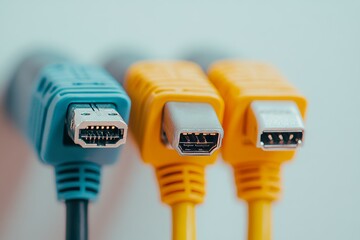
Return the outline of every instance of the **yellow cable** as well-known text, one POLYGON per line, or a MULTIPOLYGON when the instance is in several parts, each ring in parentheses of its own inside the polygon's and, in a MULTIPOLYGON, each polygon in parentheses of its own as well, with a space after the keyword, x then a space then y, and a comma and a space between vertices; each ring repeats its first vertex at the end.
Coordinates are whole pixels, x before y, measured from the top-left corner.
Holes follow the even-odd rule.
POLYGON ((233 166, 238 196, 249 204, 249 229, 248 240, 271 240, 271 203, 279 199, 281 192, 281 177, 280 170, 283 163, 294 158, 299 141, 295 145, 290 146, 290 137, 285 144, 282 134, 276 147, 271 135, 270 144, 274 144, 271 148, 264 149, 265 144, 260 138, 267 132, 271 132, 276 128, 285 133, 292 131, 296 132, 304 126, 300 123, 305 117, 307 102, 304 96, 299 93, 276 69, 264 63, 233 60, 225 60, 214 63, 208 71, 209 79, 219 91, 225 102, 224 129, 225 133, 222 148, 222 156, 224 160, 233 166), (253 108, 253 104, 260 101, 273 104, 286 103, 295 104, 297 111, 268 111, 260 111, 253 108), (294 122, 287 116, 281 114, 281 112, 291 113, 297 119, 296 128, 290 127, 294 122), (278 119, 265 126, 264 122, 268 123, 273 118, 269 115, 276 115, 278 119), (275 121, 284 125, 272 128, 275 121), (291 121, 289 125, 283 124, 291 121))
POLYGON ((194 203, 188 202, 181 202, 173 205, 172 206, 172 212, 173 234, 173 240, 195 240, 196 238, 196 232, 195 207, 194 203))
POLYGON ((206 193, 205 166, 216 162, 217 152, 206 155, 202 153, 186 154, 179 154, 178 150, 164 142, 164 116, 166 104, 170 102, 193 103, 205 103, 211 106, 219 122, 223 119, 224 103, 218 92, 209 81, 199 66, 193 63, 184 61, 171 61, 167 62, 157 61, 145 61, 133 65, 128 71, 124 85, 132 101, 131 118, 130 126, 138 145, 143 161, 151 164, 155 169, 162 201, 172 207, 173 219, 173 240, 196 240, 195 219, 195 206, 203 202, 206 193))
POLYGON ((248 202, 248 240, 270 240, 271 238, 271 202, 268 200, 256 200, 248 202))

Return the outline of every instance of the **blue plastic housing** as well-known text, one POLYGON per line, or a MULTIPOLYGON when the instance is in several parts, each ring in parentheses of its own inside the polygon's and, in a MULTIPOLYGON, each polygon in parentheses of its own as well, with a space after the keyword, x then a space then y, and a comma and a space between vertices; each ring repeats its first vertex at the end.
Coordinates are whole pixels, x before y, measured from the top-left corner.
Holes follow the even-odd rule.
POLYGON ((27 109, 31 109, 29 115, 27 130, 27 134, 39 154, 40 159, 45 163, 55 165, 78 161, 92 162, 101 165, 110 164, 117 160, 120 148, 83 148, 74 144, 66 144, 67 133, 66 128, 66 119, 68 107, 72 104, 77 103, 110 103, 114 104, 117 110, 126 122, 128 122, 130 107, 130 100, 122 87, 106 72, 100 68, 89 66, 78 65, 62 63, 49 65, 42 70, 33 88, 32 101, 27 109))
POLYGON ((56 185, 57 195, 59 200, 63 200, 82 199, 92 200, 96 199, 100 190, 101 171, 101 167, 97 164, 89 162, 82 162, 78 163, 74 162, 75 163, 62 164, 55 167, 56 185))
POLYGON ((125 91, 115 79, 101 68, 68 63, 64 59, 55 58, 51 61, 56 63, 48 64, 41 58, 36 56, 26 59, 17 70, 10 84, 7 99, 7 108, 14 121, 26 134, 42 162, 55 166, 57 195, 59 200, 80 199, 94 200, 98 195, 100 184, 101 166, 114 163, 118 158, 121 148, 84 148, 73 143, 68 134, 66 125, 68 108, 71 104, 82 103, 92 103, 96 104, 103 103, 113 104, 126 123, 128 123, 130 108, 130 100, 125 91))

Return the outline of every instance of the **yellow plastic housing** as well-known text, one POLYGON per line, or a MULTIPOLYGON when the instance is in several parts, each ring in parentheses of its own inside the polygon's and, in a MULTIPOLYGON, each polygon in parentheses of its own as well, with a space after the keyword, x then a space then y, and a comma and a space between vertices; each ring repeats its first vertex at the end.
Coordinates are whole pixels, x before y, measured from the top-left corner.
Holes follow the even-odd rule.
POLYGON ((259 100, 281 100, 294 101, 305 119, 306 99, 272 67, 264 63, 229 60, 214 63, 209 70, 209 80, 216 86, 224 100, 226 106, 223 125, 224 129, 224 136, 222 150, 222 154, 225 161, 233 165, 241 163, 267 160, 268 161, 282 162, 290 159, 295 155, 295 150, 277 151, 264 151, 254 145, 254 138, 256 129, 247 127, 257 125, 248 121, 255 121, 255 119, 251 114, 249 107, 252 101, 259 100))
POLYGON ((281 189, 280 166, 282 162, 292 159, 296 150, 272 151, 265 151, 255 145, 256 127, 256 120, 250 108, 250 104, 256 100, 281 100, 292 101, 296 103, 303 118, 305 118, 306 104, 306 99, 272 67, 263 63, 232 60, 225 60, 214 63, 210 68, 208 75, 210 80, 216 87, 219 91, 225 102, 225 112, 223 125, 224 131, 224 136, 222 148, 222 153, 224 160, 233 166, 238 195, 241 198, 247 201, 265 200, 272 201, 276 200, 280 197, 281 189))
POLYGON ((201 165, 212 163, 215 161, 217 154, 203 157, 193 156, 180 156, 175 150, 168 147, 164 144, 161 138, 163 109, 166 102, 190 102, 207 103, 211 105, 216 113, 220 122, 223 116, 224 103, 217 91, 209 81, 199 66, 193 63, 184 61, 164 62, 152 61, 154 62, 141 62, 134 65, 129 69, 125 83, 125 88, 132 100, 131 121, 130 125, 140 149, 142 157, 145 162, 150 163, 157 167, 169 164, 189 162, 201 165))
POLYGON ((224 106, 223 101, 215 87, 209 82, 206 76, 198 65, 185 61, 144 61, 133 65, 128 71, 124 85, 132 101, 130 128, 134 135, 144 161, 151 164, 155 167, 160 187, 163 202, 173 205, 178 202, 187 201, 198 203, 202 202, 205 193, 204 186, 204 167, 208 164, 212 163, 216 160, 217 151, 210 156, 180 156, 177 151, 167 146, 162 139, 162 119, 164 106, 168 102, 188 102, 207 103, 211 105, 216 113, 220 122, 222 121, 224 106))

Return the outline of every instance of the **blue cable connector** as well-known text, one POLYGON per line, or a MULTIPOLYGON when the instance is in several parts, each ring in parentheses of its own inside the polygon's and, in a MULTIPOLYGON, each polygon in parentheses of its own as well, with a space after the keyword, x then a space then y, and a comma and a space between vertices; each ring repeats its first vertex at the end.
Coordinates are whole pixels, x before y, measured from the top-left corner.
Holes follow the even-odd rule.
POLYGON ((72 63, 64 58, 45 54, 34 54, 25 59, 17 68, 10 84, 7 99, 7 108, 13 120, 26 135, 35 149, 42 163, 53 165, 55 169, 58 200, 84 199, 93 201, 98 195, 100 183, 101 166, 114 163, 117 159, 123 143, 125 144, 130 107, 130 100, 122 87, 105 71, 99 67, 81 65, 72 63))

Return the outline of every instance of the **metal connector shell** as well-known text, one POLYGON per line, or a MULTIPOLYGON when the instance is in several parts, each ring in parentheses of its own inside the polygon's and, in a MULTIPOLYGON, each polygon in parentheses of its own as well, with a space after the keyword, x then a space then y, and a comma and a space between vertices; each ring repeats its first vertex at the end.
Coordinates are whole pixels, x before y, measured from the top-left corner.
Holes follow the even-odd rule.
POLYGON ((114 105, 110 104, 73 104, 69 107, 68 114, 68 133, 74 142, 84 148, 114 148, 118 147, 126 142, 127 130, 127 125, 120 115, 116 110, 114 105))
POLYGON ((173 149, 177 150, 180 155, 195 155, 200 156, 205 155, 211 155, 216 149, 220 148, 223 135, 223 130, 221 125, 214 110, 210 104, 204 103, 167 102, 164 108, 163 123, 163 131, 167 142, 173 149))
POLYGON ((256 120, 257 128, 257 135, 256 146, 265 150, 292 150, 298 147, 302 144, 305 129, 301 114, 296 104, 291 101, 253 101, 250 106, 252 113, 256 120))

